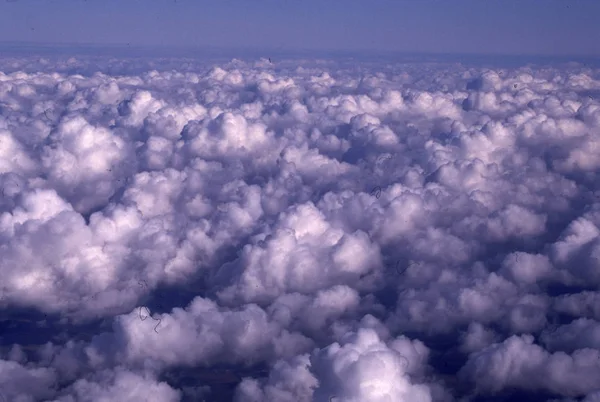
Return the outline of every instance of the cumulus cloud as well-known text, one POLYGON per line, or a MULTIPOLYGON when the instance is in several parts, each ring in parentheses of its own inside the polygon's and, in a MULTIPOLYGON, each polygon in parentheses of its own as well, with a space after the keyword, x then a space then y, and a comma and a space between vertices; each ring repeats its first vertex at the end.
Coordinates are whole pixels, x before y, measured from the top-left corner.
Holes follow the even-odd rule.
POLYGON ((513 398, 525 400, 600 401, 600 206, 598 133, 600 120, 600 69, 584 65, 479 66, 465 63, 328 60, 212 60, 90 57, 1 57, 0 66, 0 401, 249 401, 442 402, 513 398))

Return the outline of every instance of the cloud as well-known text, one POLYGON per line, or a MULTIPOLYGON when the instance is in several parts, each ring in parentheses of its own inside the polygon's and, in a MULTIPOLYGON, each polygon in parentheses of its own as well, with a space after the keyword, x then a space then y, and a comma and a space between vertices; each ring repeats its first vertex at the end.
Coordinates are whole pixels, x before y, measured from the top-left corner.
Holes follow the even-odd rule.
POLYGON ((0 396, 9 401, 196 400, 281 401, 421 401, 442 402, 520 395, 521 399, 598 400, 600 211, 596 130, 600 127, 600 103, 589 95, 600 89, 600 70, 576 65, 537 65, 509 68, 444 63, 287 59, 271 64, 266 61, 122 58, 91 56, 36 58, 0 57, 0 362, 0 396))
MULTIPOLYGON (((237 392, 236 400, 254 400, 258 401, 293 400, 305 401, 316 400, 339 400, 348 401, 371 400, 384 400, 389 399, 401 401, 407 400, 432 401, 431 394, 427 386, 422 384, 411 384, 408 373, 411 361, 399 352, 412 346, 410 341, 396 341, 391 348, 381 341, 375 331, 363 328, 356 332, 349 333, 344 336, 343 344, 334 343, 325 348, 316 350, 310 355, 299 356, 289 361, 280 361, 276 363, 264 386, 252 379, 243 380, 237 392)), ((416 344, 424 353, 426 348, 420 344, 416 344)), ((413 364, 422 363, 415 358, 413 364)))
POLYGON ((540 346, 533 344, 533 336, 529 335, 519 336, 514 335, 501 343, 492 345, 478 353, 472 355, 469 360, 459 374, 472 379, 477 378, 477 387, 483 391, 497 392, 505 388, 518 388, 528 390, 541 390, 572 397, 584 395, 596 391, 597 387, 597 379, 600 374, 598 365, 599 351, 592 349, 580 349, 569 355, 563 352, 558 352, 551 354, 543 350, 540 346))

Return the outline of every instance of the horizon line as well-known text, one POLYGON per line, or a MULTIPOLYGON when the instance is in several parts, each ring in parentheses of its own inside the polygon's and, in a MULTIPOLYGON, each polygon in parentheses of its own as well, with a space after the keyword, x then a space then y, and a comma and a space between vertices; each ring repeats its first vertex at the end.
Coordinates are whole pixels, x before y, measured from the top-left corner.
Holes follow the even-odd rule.
POLYGON ((443 56, 492 57, 533 57, 566 59, 573 58, 600 59, 600 54, 558 54, 536 53, 508 53, 504 52, 492 53, 461 52, 425 51, 391 49, 339 49, 317 48, 302 48, 298 47, 286 49, 281 46, 239 46, 228 45, 224 46, 204 45, 176 45, 154 44, 103 43, 77 42, 41 42, 19 41, 0 41, 0 47, 7 46, 15 46, 34 47, 51 49, 56 48, 67 48, 71 47, 78 48, 118 49, 163 50, 181 51, 190 50, 219 51, 223 52, 232 51, 249 52, 268 51, 278 53, 318 53, 357 54, 364 53, 382 55, 402 55, 443 56))

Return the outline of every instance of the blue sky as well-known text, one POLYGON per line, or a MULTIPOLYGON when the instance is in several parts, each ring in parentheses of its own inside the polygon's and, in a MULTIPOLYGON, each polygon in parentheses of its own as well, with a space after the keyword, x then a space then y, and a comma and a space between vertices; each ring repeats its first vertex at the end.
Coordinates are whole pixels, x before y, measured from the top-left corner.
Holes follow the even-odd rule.
POLYGON ((13 0, 0 2, 0 41, 7 42, 122 44, 160 46, 206 46, 248 48, 273 48, 289 50, 304 49, 370 50, 439 53, 578 55, 600 56, 600 0, 502 0, 456 0, 422 1, 345 0, 341 1, 239 0, 13 0))

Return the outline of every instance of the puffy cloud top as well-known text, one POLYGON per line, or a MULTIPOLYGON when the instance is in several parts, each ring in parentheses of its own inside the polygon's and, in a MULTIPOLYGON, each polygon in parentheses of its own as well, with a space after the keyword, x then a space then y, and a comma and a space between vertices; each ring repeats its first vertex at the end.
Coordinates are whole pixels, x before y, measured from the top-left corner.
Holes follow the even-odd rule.
POLYGON ((0 57, 0 64, 0 401, 240 401, 436 402, 506 399, 600 402, 600 201, 598 134, 600 127, 600 69, 575 64, 514 67, 480 67, 466 64, 361 62, 338 60, 229 61, 118 59, 92 57, 37 59, 0 57))

